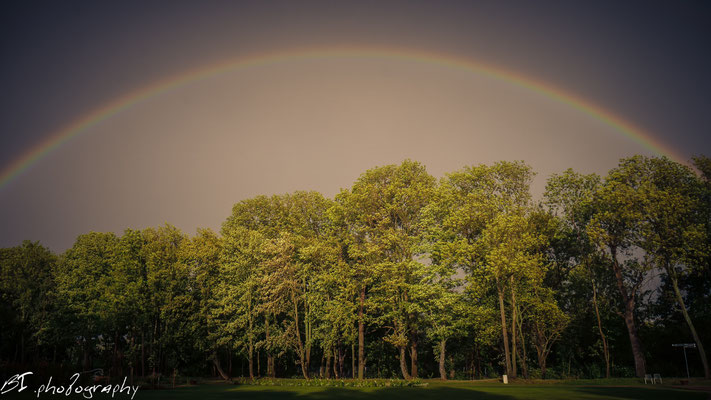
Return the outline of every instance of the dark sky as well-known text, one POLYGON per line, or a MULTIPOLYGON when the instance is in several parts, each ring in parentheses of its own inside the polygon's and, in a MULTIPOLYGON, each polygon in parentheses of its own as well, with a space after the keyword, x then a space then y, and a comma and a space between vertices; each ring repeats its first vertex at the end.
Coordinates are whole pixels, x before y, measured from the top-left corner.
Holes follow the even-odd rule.
MULTIPOLYGON (((24 239, 39 240, 58 251, 70 246, 77 234, 93 230, 114 230, 172 222, 191 233, 199 225, 217 229, 235 201, 257 194, 314 188, 330 195, 347 186, 366 168, 411 157, 425 162, 435 176, 467 164, 522 157, 544 175, 570 167, 604 172, 615 164, 611 160, 636 152, 631 144, 604 136, 610 133, 570 111, 487 82, 444 69, 436 71, 398 63, 352 65, 336 62, 328 65, 281 65, 215 80, 157 98, 124 113, 67 144, 0 189, 0 246, 12 246, 24 239), (528 140, 549 140, 556 162, 531 148, 531 156, 492 138, 512 128, 528 140), (447 146, 464 126, 480 121, 476 138, 461 144, 472 148, 470 155, 447 146), (432 127, 432 135, 445 135, 437 142, 418 135, 408 122, 408 110, 428 117, 419 125, 432 127), (576 144, 593 136, 587 160, 574 156, 576 144), (485 120, 498 112, 521 124, 508 126, 485 120), (397 145, 403 141, 425 143, 427 151, 397 145), (403 99, 419 95, 423 101, 401 109, 403 99), (546 114, 540 125, 524 132, 536 115, 546 114), (300 147, 313 151, 300 159, 289 151, 300 147), (558 131, 581 123, 579 136, 558 131), (241 112, 238 123, 228 118, 237 104, 241 112), (330 136, 316 132, 327 124, 330 136), (466 119, 479 112, 483 116, 474 122, 466 119), (367 147, 353 147, 354 136, 367 147), (552 122, 559 114, 570 120, 552 122), (271 121, 284 121, 282 125, 267 125, 271 121)), ((110 100, 170 76, 228 59, 301 48, 359 46, 437 52, 504 67, 570 92, 612 111, 653 134, 684 157, 711 152, 711 51, 711 2, 596 1, 592 2, 550 1, 465 2, 331 1, 318 2, 154 1, 2 1, 0 16, 0 170, 63 126, 110 100)))

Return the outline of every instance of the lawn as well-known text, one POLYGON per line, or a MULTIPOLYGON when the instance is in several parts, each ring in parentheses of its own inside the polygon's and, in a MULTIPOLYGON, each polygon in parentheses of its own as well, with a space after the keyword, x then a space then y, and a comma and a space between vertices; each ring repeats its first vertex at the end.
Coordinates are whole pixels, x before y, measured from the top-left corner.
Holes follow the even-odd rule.
POLYGON ((405 400, 422 399, 442 400, 471 399, 494 400, 521 399, 540 399, 544 400, 571 399, 672 399, 676 400, 689 399, 708 399, 708 394, 703 392, 678 389, 666 386, 611 386, 564 384, 517 384, 505 385, 498 383, 472 383, 458 382, 446 383, 429 381, 426 387, 374 388, 355 388, 264 386, 242 385, 238 386, 220 385, 208 385, 184 388, 168 391, 149 391, 139 392, 141 399, 198 399, 202 400, 221 399, 301 399, 305 400, 334 399, 401 399, 405 400))
MULTIPOLYGON (((576 381, 524 383, 518 383, 506 385, 493 381, 483 382, 444 382, 429 379, 424 387, 382 387, 350 388, 307 386, 272 386, 240 385, 212 382, 197 385, 158 390, 140 389, 133 398, 140 400, 164 399, 185 400, 191 399, 204 400, 237 399, 287 399, 310 400, 341 399, 357 400, 362 399, 424 399, 441 400, 474 399, 491 400, 536 399, 549 400, 566 399, 629 399, 660 400, 709 399, 709 393, 704 391, 683 389, 670 385, 642 385, 633 380, 613 380, 606 384, 602 381, 576 381)), ((22 395, 14 394, 0 395, 0 399, 18 398, 22 399, 37 398, 27 389, 22 395)), ((94 394, 93 399, 112 399, 111 394, 94 394)), ((64 395, 44 394, 39 398, 68 398, 64 395)), ((113 399, 130 399, 127 395, 116 394, 113 399)), ((295 385, 304 382, 295 380, 295 385)))

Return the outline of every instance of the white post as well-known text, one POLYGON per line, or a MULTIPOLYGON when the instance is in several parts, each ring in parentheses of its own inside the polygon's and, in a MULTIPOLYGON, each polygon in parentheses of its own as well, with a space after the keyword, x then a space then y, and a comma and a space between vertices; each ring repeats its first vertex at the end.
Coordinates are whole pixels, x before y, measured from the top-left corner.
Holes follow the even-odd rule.
POLYGON ((503 382, 504 384, 508 384, 508 379, 507 375, 503 375, 502 378, 503 378, 503 382))

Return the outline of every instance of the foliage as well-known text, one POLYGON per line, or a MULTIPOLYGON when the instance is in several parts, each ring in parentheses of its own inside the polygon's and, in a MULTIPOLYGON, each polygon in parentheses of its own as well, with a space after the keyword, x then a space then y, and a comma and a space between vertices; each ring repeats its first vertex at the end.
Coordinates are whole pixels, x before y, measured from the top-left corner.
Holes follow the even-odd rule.
POLYGON ((0 367, 4 374, 34 366, 59 370, 103 368, 110 376, 132 375, 157 385, 187 375, 243 376, 254 385, 286 385, 374 387, 420 385, 419 377, 436 377, 442 380, 520 374, 525 378, 623 376, 651 371, 678 372, 669 342, 695 341, 698 351, 689 353, 692 372, 709 374, 705 357, 711 320, 708 303, 711 298, 711 189, 707 157, 694 158, 696 170, 667 159, 637 156, 624 159, 604 177, 569 170, 549 177, 542 201, 534 202, 529 188, 535 173, 522 161, 462 167, 437 181, 422 164, 409 160, 368 170, 331 200, 314 191, 248 198, 235 204, 219 233, 201 229, 191 237, 172 225, 113 233, 79 234, 73 246, 58 256, 34 242, 0 250, 0 367), (279 380, 275 377, 304 377, 302 381, 279 380))

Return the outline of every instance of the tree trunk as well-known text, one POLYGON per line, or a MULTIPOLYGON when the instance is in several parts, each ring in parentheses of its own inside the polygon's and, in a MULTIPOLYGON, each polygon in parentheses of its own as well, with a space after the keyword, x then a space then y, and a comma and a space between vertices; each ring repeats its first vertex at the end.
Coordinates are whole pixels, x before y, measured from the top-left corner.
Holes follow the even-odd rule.
POLYGON ((361 289, 359 302, 358 321, 358 379, 364 379, 365 359, 364 329, 364 313, 365 291, 365 285, 361 289))
POLYGON ((300 363, 303 377, 307 380, 309 380, 308 369, 308 367, 302 358, 301 362, 300 363))
POLYGON ((411 366, 411 375, 414 379, 418 377, 418 369, 417 362, 418 364, 417 357, 418 357, 417 350, 417 339, 416 332, 413 332, 410 350, 411 366))
POLYGON ((321 360, 320 360, 318 377, 321 378, 325 377, 324 376, 324 368, 325 352, 322 356, 321 360))
POLYGON ((472 380, 473 380, 480 376, 481 372, 480 370, 479 357, 480 359, 479 350, 479 345, 475 342, 474 349, 474 350, 472 354, 472 380))
POLYGON ((215 352, 214 350, 212 359, 215 367, 220 376, 225 380, 229 380, 230 378, 222 369, 220 365, 219 357, 216 350, 215 352))
POLYGON ((307 375, 308 377, 308 373, 310 366, 311 349, 310 345, 307 344, 305 347, 305 357, 304 355, 305 361, 305 367, 307 375))
POLYGON ((251 337, 250 336, 248 347, 248 366, 249 378, 253 380, 255 376, 254 373, 254 367, 253 363, 254 355, 254 349, 252 343, 251 337))
POLYGON ((540 357, 539 358, 539 366, 541 370, 541 378, 545 380, 547 368, 546 365, 546 357, 544 356, 540 357))
POLYGON ((154 326, 153 333, 151 337, 150 352, 150 357, 153 358, 152 369, 152 376, 154 380, 157 372, 156 370, 156 366, 160 361, 160 354, 158 354, 157 360, 154 358, 156 354, 155 345, 156 347, 156 341, 158 321, 157 318, 154 322, 154 326))
MULTIPOLYGON (((534 343, 536 348, 537 355, 539 367, 541 371, 541 378, 545 380, 546 370, 546 360, 547 356, 546 351, 546 341, 537 325, 534 325, 534 335, 535 339, 534 343)), ((570 370, 570 358, 569 360, 569 372, 570 370)), ((570 375, 570 372, 567 373, 570 375)))
POLYGON ((248 359, 248 371, 250 379, 254 380, 255 376, 254 372, 254 351, 253 328, 254 323, 253 318, 252 294, 250 289, 247 293, 247 305, 248 309, 246 314, 248 323, 247 330, 247 335, 248 339, 247 343, 248 359))
POLYGON ((482 370, 481 365, 481 351, 479 346, 477 343, 476 349, 477 347, 476 354, 476 367, 477 375, 479 378, 483 378, 482 370))
POLYGON ((646 373, 646 368, 644 356, 635 321, 633 312, 634 308, 634 299, 630 298, 626 303, 625 307, 624 318, 628 331, 635 363, 635 369, 637 377, 643 377, 646 373))
MULTIPOLYGON (((90 339, 88 339, 84 338, 83 353, 84 358, 83 363, 83 367, 86 372, 91 369, 90 343, 90 339)), ((24 335, 21 339, 21 340, 24 344, 24 335)))
POLYGON ((273 355, 269 352, 270 338, 270 331, 269 316, 268 313, 265 317, 265 333, 267 357, 267 376, 274 378, 274 373, 273 369, 274 365, 273 355))
POLYGON ((512 344, 511 353, 511 374, 510 378, 517 378, 517 364, 516 360, 517 350, 517 326, 516 328, 517 320, 517 310, 515 294, 514 283, 514 279, 513 274, 510 278, 511 286, 511 296, 512 318, 512 323, 511 340, 512 344))
POLYGON ((704 370, 705 379, 711 379, 711 373, 703 345, 687 311, 684 301, 678 286, 678 279, 673 266, 667 266, 667 272, 671 279, 676 298, 682 312, 684 318, 692 334, 692 336, 697 346, 704 370))
POLYGON ((344 377, 344 366, 346 353, 341 346, 339 346, 338 351, 338 373, 335 378, 339 378, 344 377))
POLYGON ((355 346, 354 342, 351 346, 351 356, 352 354, 351 365, 352 368, 351 373, 351 378, 354 379, 356 378, 356 359, 355 346))
POLYGON ((439 371, 441 380, 447 380, 446 374, 445 361, 446 340, 441 340, 440 342, 439 357, 439 371))
POLYGON ((455 377, 455 370, 453 358, 451 354, 450 353, 448 357, 450 364, 451 366, 452 364, 452 369, 450 369, 449 374, 449 379, 454 379, 455 377))
POLYGON ((325 366, 324 375, 325 379, 330 379, 331 365, 332 356, 330 352, 331 351, 325 351, 326 355, 326 359, 325 366))
POLYGON ((504 295, 503 288, 497 284, 498 293, 500 310, 501 324, 502 330, 502 334, 504 346, 505 357, 506 373, 508 376, 511 372, 511 362, 509 346, 508 340, 507 323, 505 314, 504 295))
POLYGON ((310 356, 310 352, 307 345, 305 349, 301 336, 299 318, 298 303, 295 295, 292 290, 291 298, 293 306, 293 314, 295 330, 296 342, 296 349, 298 353, 299 357, 299 362, 301 366, 302 374, 307 381, 309 378, 308 369, 309 371, 310 356))
POLYGON ((408 380, 412 379, 411 375, 408 372, 408 370, 406 360, 406 346, 399 346, 400 362, 401 371, 404 379, 408 380))
POLYGON ((607 339, 603 331, 602 326, 597 299, 597 291, 594 279, 592 282, 593 296, 593 302, 596 315, 597 322, 600 335, 603 346, 603 354, 605 363, 606 371, 606 378, 610 378, 610 357, 607 339))
POLYGON ((276 378, 275 365, 275 359, 274 355, 268 353, 267 358, 267 375, 272 378, 276 378))
POLYGON ((114 345, 112 357, 112 368, 109 370, 111 375, 118 375, 119 373, 118 360, 118 332, 115 332, 114 339, 114 345))
POLYGON ((341 360, 339 356, 340 354, 340 349, 338 349, 334 348, 333 353, 333 375, 334 379, 340 379, 339 369, 339 365, 341 365, 341 360))
POLYGON ((523 375, 525 379, 528 379, 529 377, 527 366, 527 355, 525 342, 522 327, 523 323, 522 322, 522 317, 519 309, 518 332, 521 346, 519 347, 520 351, 519 358, 523 375))
POLYGON ((646 373, 646 368, 644 356, 641 343, 634 319, 635 297, 635 293, 628 293, 624 282, 624 278, 616 256, 616 247, 610 246, 611 255, 613 263, 613 267, 618 288, 620 292, 624 306, 624 312, 623 317, 627 328, 633 354, 635 365, 636 377, 643 378, 646 373))
POLYGON ((145 334, 143 330, 141 332, 141 376, 145 378, 145 334))
POLYGON ((20 341, 21 341, 20 348, 20 363, 24 368, 25 356, 25 349, 24 343, 25 337, 24 332, 21 332, 21 336, 20 341))

